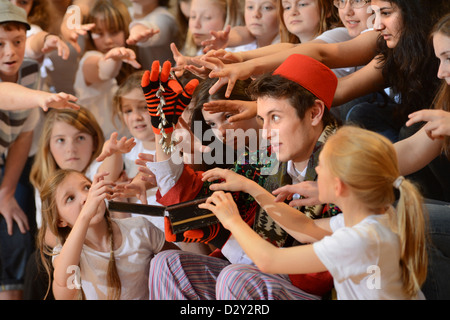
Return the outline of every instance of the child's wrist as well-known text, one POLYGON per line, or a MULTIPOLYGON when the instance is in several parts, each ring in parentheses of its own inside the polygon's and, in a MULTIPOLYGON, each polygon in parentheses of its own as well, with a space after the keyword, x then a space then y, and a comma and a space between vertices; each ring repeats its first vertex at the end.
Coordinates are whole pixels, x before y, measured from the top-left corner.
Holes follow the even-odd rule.
POLYGON ((44 37, 43 39, 43 43, 45 44, 49 36, 55 35, 51 33, 47 33, 44 37))

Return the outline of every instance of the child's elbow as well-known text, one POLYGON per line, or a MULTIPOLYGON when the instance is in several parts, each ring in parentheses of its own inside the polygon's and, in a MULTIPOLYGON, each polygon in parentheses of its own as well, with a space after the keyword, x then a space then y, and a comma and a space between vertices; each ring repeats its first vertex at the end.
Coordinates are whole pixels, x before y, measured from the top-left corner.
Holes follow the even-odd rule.
POLYGON ((274 255, 270 253, 272 250, 269 252, 265 251, 267 252, 260 253, 259 257, 254 261, 259 270, 264 273, 276 273, 276 271, 274 271, 274 255))

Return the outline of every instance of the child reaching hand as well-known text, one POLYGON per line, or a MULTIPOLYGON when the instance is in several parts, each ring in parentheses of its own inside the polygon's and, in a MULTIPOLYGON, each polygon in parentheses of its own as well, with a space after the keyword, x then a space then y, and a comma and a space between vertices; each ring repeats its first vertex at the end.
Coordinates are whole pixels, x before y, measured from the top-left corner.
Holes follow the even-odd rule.
MULTIPOLYGON (((86 107, 94 114, 102 129, 106 140, 110 137, 111 133, 116 131, 112 117, 113 110, 111 106, 114 94, 123 78, 130 72, 127 67, 140 68, 140 64, 136 60, 135 51, 124 46, 129 35, 128 26, 130 22, 130 16, 124 3, 116 0, 110 1, 96 0, 86 19, 87 24, 95 23, 95 27, 88 33, 86 44, 86 51, 80 61, 75 78, 74 87, 76 95, 79 99, 78 103, 86 107)), ((120 136, 129 134, 126 132, 119 132, 120 136)))
POLYGON ((141 217, 125 219, 111 219, 105 203, 105 199, 112 199, 112 183, 107 181, 107 173, 99 173, 95 175, 92 184, 81 172, 70 170, 59 170, 45 182, 41 193, 44 221, 38 241, 42 241, 47 227, 58 237, 60 244, 53 251, 55 256, 53 260, 54 270, 53 292, 56 299, 75 299, 79 294, 86 299, 148 299, 148 276, 150 261, 154 254, 167 249, 178 249, 175 245, 165 242, 163 233, 147 220, 141 217))
POLYGON ((424 299, 420 288, 426 277, 427 261, 425 234, 425 216, 422 210, 422 197, 414 185, 399 174, 396 154, 391 142, 379 134, 354 127, 343 127, 327 141, 319 157, 320 164, 316 168, 318 176, 319 200, 324 203, 335 203, 344 213, 328 219, 312 220, 284 203, 276 203, 272 195, 254 182, 224 169, 212 169, 203 175, 203 180, 225 179, 223 183, 211 185, 212 190, 242 191, 250 193, 269 214, 278 223, 297 240, 304 243, 315 243, 280 250, 261 238, 241 219, 231 194, 217 191, 200 207, 213 211, 225 227, 229 229, 247 254, 263 272, 284 274, 320 272, 328 270, 333 277, 338 299, 424 299), (399 189, 400 197, 395 211, 391 205, 395 200, 394 189, 399 189))

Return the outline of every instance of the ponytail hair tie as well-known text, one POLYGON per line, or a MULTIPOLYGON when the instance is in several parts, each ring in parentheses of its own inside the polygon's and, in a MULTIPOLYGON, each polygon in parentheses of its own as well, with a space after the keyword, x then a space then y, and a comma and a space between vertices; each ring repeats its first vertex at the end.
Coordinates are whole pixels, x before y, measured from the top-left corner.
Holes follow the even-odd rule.
POLYGON ((405 179, 403 176, 399 176, 399 178, 398 176, 394 182, 393 181, 393 186, 397 189, 401 188, 400 187, 400 186, 405 179))

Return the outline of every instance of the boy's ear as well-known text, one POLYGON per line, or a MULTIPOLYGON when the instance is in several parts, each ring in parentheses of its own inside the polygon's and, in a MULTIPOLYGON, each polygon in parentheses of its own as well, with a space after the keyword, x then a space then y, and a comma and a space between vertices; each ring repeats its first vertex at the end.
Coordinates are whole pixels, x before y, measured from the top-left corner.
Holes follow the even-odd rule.
POLYGON ((324 111, 326 107, 323 101, 316 99, 311 109, 311 120, 312 120, 311 124, 314 126, 319 124, 322 122, 323 114, 324 116, 324 111))

